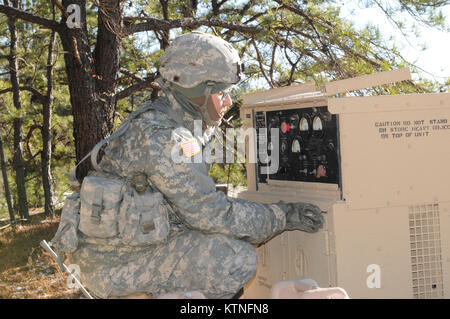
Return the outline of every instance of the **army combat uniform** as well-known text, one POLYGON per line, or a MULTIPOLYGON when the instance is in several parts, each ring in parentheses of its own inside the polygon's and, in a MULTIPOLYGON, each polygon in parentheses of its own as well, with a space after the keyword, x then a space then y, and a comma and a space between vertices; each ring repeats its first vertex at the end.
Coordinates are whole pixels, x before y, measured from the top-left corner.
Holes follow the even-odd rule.
POLYGON ((139 292, 150 293, 155 296, 166 293, 199 290, 208 298, 230 298, 254 276, 257 264, 257 255, 253 245, 267 240, 286 229, 286 214, 276 205, 267 205, 228 197, 222 192, 216 190, 214 181, 208 176, 208 167, 207 163, 177 162, 173 160, 174 155, 189 157, 201 147, 202 137, 192 135, 194 119, 171 95, 160 98, 156 101, 144 103, 137 112, 143 112, 129 121, 129 126, 123 135, 113 140, 107 146, 99 168, 105 173, 95 172, 101 176, 111 176, 123 179, 137 174, 146 177, 154 192, 160 192, 164 197, 164 204, 168 211, 169 229, 167 238, 157 244, 129 246, 118 235, 113 238, 98 238, 78 232, 78 247, 70 256, 70 263, 80 265, 82 283, 95 295, 103 298, 128 295, 139 292), (186 144, 191 148, 186 150, 186 144))
MULTIPOLYGON (((116 132, 98 144, 81 162, 90 156, 94 170, 84 178, 80 191, 67 198, 61 216, 61 222, 52 243, 56 250, 70 253, 70 262, 79 266, 81 281, 93 295, 104 298, 125 296, 137 293, 149 293, 155 296, 197 290, 209 298, 231 298, 256 274, 257 256, 252 245, 266 241, 283 230, 300 230, 314 233, 324 224, 321 208, 305 203, 280 203, 269 205, 229 198, 224 193, 216 191, 214 182, 208 175, 208 165, 197 157, 205 141, 204 134, 195 130, 195 121, 200 121, 208 129, 218 127, 225 106, 232 104, 225 91, 242 79, 243 66, 236 50, 223 39, 202 32, 192 32, 177 37, 160 58, 160 77, 156 80, 166 95, 153 102, 147 102, 126 118, 116 132), (97 153, 108 141, 101 164, 97 164, 97 153)), ((72 174, 72 181, 76 182, 75 169, 72 174)))

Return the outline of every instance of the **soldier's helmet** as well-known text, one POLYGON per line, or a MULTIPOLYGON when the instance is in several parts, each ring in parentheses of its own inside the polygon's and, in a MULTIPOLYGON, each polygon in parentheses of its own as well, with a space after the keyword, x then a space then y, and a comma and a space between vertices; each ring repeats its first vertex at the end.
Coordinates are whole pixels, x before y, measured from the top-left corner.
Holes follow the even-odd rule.
POLYGON ((218 37, 201 32, 196 31, 177 37, 167 49, 160 59, 160 67, 159 71, 162 77, 167 81, 171 83, 172 88, 177 90, 187 97, 190 98, 202 96, 205 83, 212 87, 209 94, 213 94, 225 90, 240 81, 243 76, 243 68, 237 51, 226 41, 218 37))

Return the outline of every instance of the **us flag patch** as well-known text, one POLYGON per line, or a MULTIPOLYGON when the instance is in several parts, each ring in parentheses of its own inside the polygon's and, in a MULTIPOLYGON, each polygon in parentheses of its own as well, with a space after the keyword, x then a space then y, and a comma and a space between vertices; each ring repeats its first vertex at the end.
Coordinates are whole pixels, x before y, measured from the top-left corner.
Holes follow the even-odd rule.
POLYGON ((184 142, 180 144, 183 151, 184 156, 189 157, 195 156, 201 152, 201 149, 196 139, 191 139, 191 140, 184 142))

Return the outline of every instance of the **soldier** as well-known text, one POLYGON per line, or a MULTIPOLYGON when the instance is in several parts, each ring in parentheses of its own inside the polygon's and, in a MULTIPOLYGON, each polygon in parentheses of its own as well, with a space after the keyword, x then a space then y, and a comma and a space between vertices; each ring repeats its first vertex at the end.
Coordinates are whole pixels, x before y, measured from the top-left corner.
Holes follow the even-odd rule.
MULTIPOLYGON (((281 203, 268 205, 228 197, 222 192, 216 191, 215 184, 208 174, 208 165, 192 161, 207 139, 201 134, 194 134, 194 120, 201 121, 203 128, 209 131, 219 124, 226 108, 232 103, 226 91, 242 79, 242 67, 237 51, 228 43, 220 38, 200 32, 193 32, 176 38, 161 58, 159 84, 165 94, 154 102, 146 102, 126 119, 106 148, 98 170, 85 178, 81 192, 80 230, 76 231, 78 244, 69 261, 80 266, 82 281, 94 295, 104 298, 142 293, 148 293, 154 296, 176 292, 199 291, 209 298, 231 298, 254 276, 257 264, 257 255, 253 245, 266 241, 282 231, 296 229, 315 233, 324 222, 320 209, 314 205, 302 203, 281 203), (100 233, 114 208, 107 202, 116 200, 121 206, 113 214, 111 233, 100 233), (121 187, 120 198, 114 199, 115 186, 107 181, 127 180, 126 186, 121 187), (102 183, 93 178, 105 178, 102 183), (174 157, 187 159, 174 161, 174 157), (89 183, 96 186, 90 189, 89 183)), ((80 201, 75 193, 73 200, 80 201)), ((67 207, 78 207, 66 203, 67 207)))

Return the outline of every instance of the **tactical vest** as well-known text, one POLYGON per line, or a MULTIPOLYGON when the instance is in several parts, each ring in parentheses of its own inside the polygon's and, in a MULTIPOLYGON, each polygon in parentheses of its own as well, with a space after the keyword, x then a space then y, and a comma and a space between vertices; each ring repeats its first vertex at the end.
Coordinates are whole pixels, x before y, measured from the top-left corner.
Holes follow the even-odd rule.
POLYGON ((73 184, 77 185, 79 190, 74 192, 65 200, 58 229, 51 243, 59 252, 73 253, 78 247, 78 231, 91 238, 103 239, 109 244, 123 246, 143 246, 163 243, 167 240, 170 230, 168 212, 169 206, 164 197, 152 184, 149 178, 142 173, 127 177, 114 176, 103 171, 97 163, 97 155, 102 146, 110 141, 123 135, 130 126, 131 120, 150 110, 156 110, 163 106, 155 102, 147 104, 133 112, 126 118, 117 131, 97 144, 74 168, 70 178, 73 184), (76 168, 90 156, 94 170, 85 177, 80 187, 76 179, 76 168))

